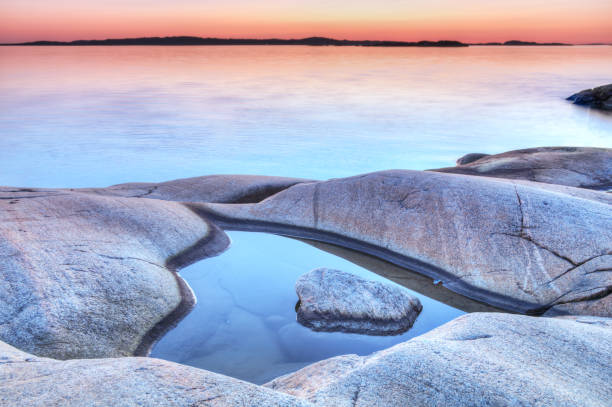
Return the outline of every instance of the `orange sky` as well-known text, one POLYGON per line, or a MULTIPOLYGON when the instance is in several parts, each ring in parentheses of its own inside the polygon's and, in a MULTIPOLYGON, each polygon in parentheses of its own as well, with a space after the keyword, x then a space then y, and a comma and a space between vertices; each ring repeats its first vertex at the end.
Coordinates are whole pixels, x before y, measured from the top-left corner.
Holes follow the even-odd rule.
POLYGON ((205 0, 0 0, 0 42, 17 42, 37 40, 64 40, 177 35, 261 38, 265 37, 294 38, 316 35, 351 39, 428 40, 453 39, 469 42, 503 41, 511 39, 530 40, 543 42, 556 41, 576 43, 603 42, 612 43, 612 0, 515 0, 511 1, 491 0, 390 0, 386 1, 342 0, 329 1, 325 0, 227 0, 223 1, 205 0))

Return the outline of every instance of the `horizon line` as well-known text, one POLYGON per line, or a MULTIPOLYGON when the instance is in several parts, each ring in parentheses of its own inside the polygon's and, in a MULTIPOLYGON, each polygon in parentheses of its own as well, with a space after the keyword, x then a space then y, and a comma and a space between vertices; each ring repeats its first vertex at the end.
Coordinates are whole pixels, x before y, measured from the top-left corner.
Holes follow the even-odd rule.
MULTIPOLYGON (((175 36, 150 36, 96 39, 81 39, 65 41, 49 40, 39 40, 10 43, 0 43, 0 46, 41 45, 105 45, 100 43, 118 41, 126 42, 131 41, 178 40, 182 39, 195 41, 199 40, 206 41, 225 41, 229 42, 234 41, 251 41, 255 44, 226 44, 229 45, 344 45, 348 46, 353 45, 376 45, 383 46, 387 43, 389 46, 398 45, 415 45, 427 43, 434 44, 454 43, 457 46, 513 45, 537 45, 541 46, 552 45, 558 46, 585 45, 612 45, 612 43, 599 42, 585 43, 541 42, 526 40, 489 41, 473 42, 464 42, 456 40, 426 40, 414 41, 392 40, 359 40, 337 39, 329 37, 319 36, 312 36, 300 38, 261 37, 257 38, 243 37, 207 37, 184 35, 179 35, 175 36), (284 44, 282 43, 301 42, 306 42, 309 41, 320 41, 322 44, 284 44), (271 41, 277 42, 280 44, 259 44, 256 42, 264 42, 271 41)), ((189 44, 161 44, 164 45, 191 45, 189 44)), ((191 44, 194 45, 216 45, 214 44, 191 44)), ((123 45, 121 44, 106 44, 109 45, 123 45)), ((132 44, 135 45, 149 45, 147 44, 132 44)))

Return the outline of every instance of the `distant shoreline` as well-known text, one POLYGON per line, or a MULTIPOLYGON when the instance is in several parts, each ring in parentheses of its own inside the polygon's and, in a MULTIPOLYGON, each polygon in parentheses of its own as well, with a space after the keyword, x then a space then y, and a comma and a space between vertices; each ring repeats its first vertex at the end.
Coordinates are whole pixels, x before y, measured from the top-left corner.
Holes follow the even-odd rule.
MULTIPOLYGON (((275 38, 265 39, 197 37, 191 36, 174 36, 170 37, 152 37, 93 40, 59 41, 36 41, 17 43, 5 43, 0 46, 106 46, 129 45, 158 45, 177 46, 200 45, 294 45, 321 46, 353 46, 376 47, 452 47, 485 46, 573 46, 574 44, 561 43, 557 42, 546 43, 512 40, 504 42, 468 43, 452 40, 407 42, 403 41, 363 40, 340 40, 323 37, 311 37, 299 39, 279 39, 275 38)), ((585 45, 612 45, 610 44, 581 44, 585 45)))
POLYGON ((542 43, 526 41, 511 40, 503 43, 499 42, 475 43, 468 44, 471 46, 572 46, 575 44, 562 43, 556 42, 542 43))
POLYGON ((168 45, 173 46, 196 45, 297 45, 320 46, 354 46, 377 47, 465 47, 469 45, 458 41, 424 41, 414 42, 392 41, 378 41, 366 40, 362 41, 348 40, 339 40, 323 37, 312 37, 300 39, 254 39, 208 38, 184 36, 178 37, 152 37, 94 40, 80 40, 67 42, 57 41, 39 41, 10 44, 0 44, 6 46, 75 46, 142 45, 168 45))

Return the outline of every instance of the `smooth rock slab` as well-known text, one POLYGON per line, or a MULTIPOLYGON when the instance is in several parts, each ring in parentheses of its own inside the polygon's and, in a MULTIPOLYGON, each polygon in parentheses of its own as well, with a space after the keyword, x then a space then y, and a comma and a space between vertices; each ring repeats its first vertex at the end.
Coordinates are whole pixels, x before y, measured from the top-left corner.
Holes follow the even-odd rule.
POLYGON ((448 406, 494 406, 607 407, 612 399, 612 365, 609 358, 612 353, 612 319, 585 317, 574 319, 540 318, 497 313, 475 313, 462 316, 428 333, 369 356, 345 355, 318 362, 294 373, 276 379, 265 386, 308 400, 316 405, 341 407, 448 406))
POLYGON ((282 190, 299 183, 312 181, 303 179, 271 176, 245 175, 209 175, 204 176, 180 179, 158 183, 130 183, 120 184, 104 188, 97 188, 81 189, 80 191, 112 196, 133 197, 165 200, 170 201, 199 202, 228 203, 253 203, 258 202, 282 190))
POLYGON ((599 190, 605 190, 612 189, 612 149, 579 147, 540 147, 513 151, 481 157, 474 161, 464 159, 474 154, 469 154, 459 159, 456 167, 452 167, 430 170, 440 172, 531 181, 599 190))
POLYGON ((249 406, 287 406, 304 407, 312 405, 295 397, 214 373, 158 359, 133 357, 102 359, 80 359, 64 361, 35 357, 0 342, 0 405, 16 407, 51 406, 81 407, 136 406, 179 406, 184 407, 249 406))
POLYGON ((567 98, 567 100, 572 101, 574 104, 586 106, 598 109, 612 111, 612 83, 591 89, 582 90, 581 92, 574 94, 567 98))
POLYGON ((222 204, 192 204, 195 210, 225 228, 232 229, 270 232, 323 241, 367 253, 442 282, 445 287, 458 293, 505 310, 535 314, 560 312, 587 315, 612 316, 612 198, 612 194, 549 184, 430 172, 393 170, 321 182, 295 185, 257 204, 226 205, 222 204))
POLYGON ((300 277, 295 286, 299 301, 296 309, 298 322, 316 331, 337 331, 375 335, 393 335, 407 331, 413 324, 422 309, 422 305, 419 300, 400 287, 384 283, 366 280, 352 274, 325 268, 318 268, 300 277))
POLYGON ((175 271, 199 259, 219 254, 229 245, 229 238, 220 230, 180 203, 157 200, 100 196, 63 190, 49 190, 1 187, 0 192, 0 340, 33 354, 61 359, 145 355, 160 336, 191 309, 195 301, 191 290, 175 271))

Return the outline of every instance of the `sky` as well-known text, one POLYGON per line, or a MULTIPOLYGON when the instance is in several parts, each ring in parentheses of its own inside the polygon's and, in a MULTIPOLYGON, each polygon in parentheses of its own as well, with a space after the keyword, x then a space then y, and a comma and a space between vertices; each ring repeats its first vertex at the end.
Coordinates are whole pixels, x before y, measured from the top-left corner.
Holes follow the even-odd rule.
POLYGON ((0 42, 20 42, 38 40, 64 40, 183 35, 238 38, 301 38, 311 36, 324 36, 342 39, 378 39, 411 41, 452 39, 467 42, 503 41, 513 39, 547 42, 568 42, 573 43, 612 42, 612 0, 380 0, 376 1, 354 0, 93 0, 0 0, 0 42))

